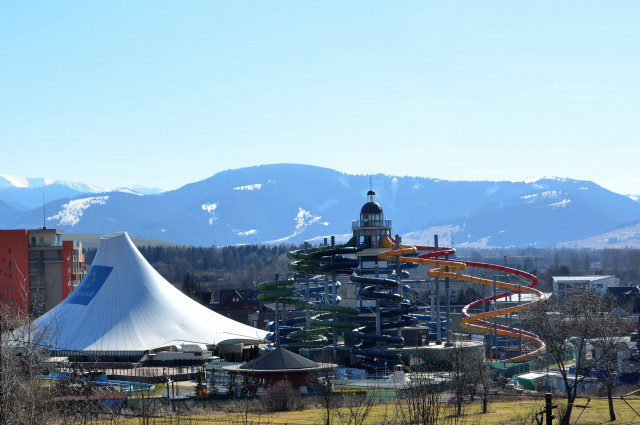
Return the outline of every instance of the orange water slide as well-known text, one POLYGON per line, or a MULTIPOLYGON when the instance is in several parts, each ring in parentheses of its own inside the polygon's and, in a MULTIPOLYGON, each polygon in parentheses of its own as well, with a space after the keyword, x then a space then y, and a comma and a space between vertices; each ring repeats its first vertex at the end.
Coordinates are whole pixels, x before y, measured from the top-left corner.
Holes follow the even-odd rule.
POLYGON ((544 300, 545 296, 542 292, 534 288, 538 282, 538 278, 529 273, 509 267, 477 262, 442 259, 441 257, 455 253, 454 248, 439 248, 424 246, 401 245, 396 248, 395 242, 392 238, 386 237, 382 245, 390 250, 379 254, 379 258, 389 261, 397 260, 401 262, 421 264, 434 267, 427 272, 430 277, 457 279, 480 284, 498 287, 509 290, 496 296, 492 296, 477 300, 465 306, 462 310, 463 318, 460 323, 464 328, 484 332, 495 332, 500 335, 515 338, 519 338, 536 348, 531 351, 509 359, 509 361, 514 363, 527 361, 540 355, 545 351, 545 343, 536 335, 527 331, 502 325, 492 324, 486 320, 490 318, 518 312, 525 310, 544 300), (536 295, 536 299, 529 302, 491 311, 471 315, 468 311, 487 302, 493 302, 519 292, 536 295), (458 273, 469 267, 498 271, 520 277, 529 281, 529 285, 521 285, 458 273))

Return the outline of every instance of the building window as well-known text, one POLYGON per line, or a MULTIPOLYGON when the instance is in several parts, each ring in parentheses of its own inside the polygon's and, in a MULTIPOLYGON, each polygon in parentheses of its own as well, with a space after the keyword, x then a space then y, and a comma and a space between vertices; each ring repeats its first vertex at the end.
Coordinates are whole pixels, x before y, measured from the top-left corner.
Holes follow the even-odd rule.
POLYGON ((13 262, 9 261, 8 266, 9 270, 13 269, 12 268, 12 263, 13 262))

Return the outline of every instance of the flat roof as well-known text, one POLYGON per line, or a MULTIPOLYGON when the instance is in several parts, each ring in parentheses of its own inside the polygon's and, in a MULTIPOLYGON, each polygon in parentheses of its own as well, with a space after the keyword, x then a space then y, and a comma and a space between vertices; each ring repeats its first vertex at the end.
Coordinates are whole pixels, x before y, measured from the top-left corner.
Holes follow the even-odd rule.
POLYGON ((610 275, 593 275, 591 276, 564 276, 552 277, 553 281, 574 282, 578 283, 581 282, 590 282, 614 277, 616 276, 610 275))

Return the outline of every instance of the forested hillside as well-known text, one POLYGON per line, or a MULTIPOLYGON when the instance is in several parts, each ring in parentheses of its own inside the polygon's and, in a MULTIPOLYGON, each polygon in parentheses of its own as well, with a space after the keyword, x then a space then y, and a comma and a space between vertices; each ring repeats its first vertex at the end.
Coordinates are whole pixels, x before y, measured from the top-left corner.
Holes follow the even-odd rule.
MULTIPOLYGON (((164 278, 175 284, 183 283, 188 275, 204 288, 215 290, 230 288, 250 288, 255 282, 273 280, 275 273, 288 273, 286 253, 297 246, 283 245, 252 245, 217 247, 185 247, 147 246, 139 247, 140 252, 164 278)), ((484 249, 480 250, 460 249, 454 258, 498 264, 503 264, 536 274, 540 280, 540 288, 545 291, 551 291, 551 276, 562 276, 598 274, 613 275, 621 279, 623 285, 640 285, 640 250, 628 248, 624 249, 540 249, 532 248, 520 249, 484 249)), ((411 279, 428 279, 425 268, 411 270, 411 279)), ((89 266, 95 255, 96 249, 88 249, 86 253, 86 262, 89 266)))
MULTIPOLYGON (((144 257, 165 279, 174 284, 183 282, 188 274, 204 287, 208 287, 212 289, 241 288, 251 287, 256 282, 273 279, 275 273, 287 272, 287 263, 286 252, 296 247, 281 245, 245 245, 243 246, 211 247, 181 247, 149 246, 137 247, 144 257)), ((88 249, 85 258, 86 264, 90 265, 96 253, 96 249, 88 249)))

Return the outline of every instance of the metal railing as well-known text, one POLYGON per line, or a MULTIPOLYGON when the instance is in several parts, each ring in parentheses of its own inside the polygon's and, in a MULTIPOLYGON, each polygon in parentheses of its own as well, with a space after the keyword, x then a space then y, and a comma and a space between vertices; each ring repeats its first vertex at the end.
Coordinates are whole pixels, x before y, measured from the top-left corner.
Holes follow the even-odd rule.
POLYGON ((392 227, 392 220, 388 220, 352 220, 352 229, 363 228, 363 227, 370 228, 388 228, 392 227))

